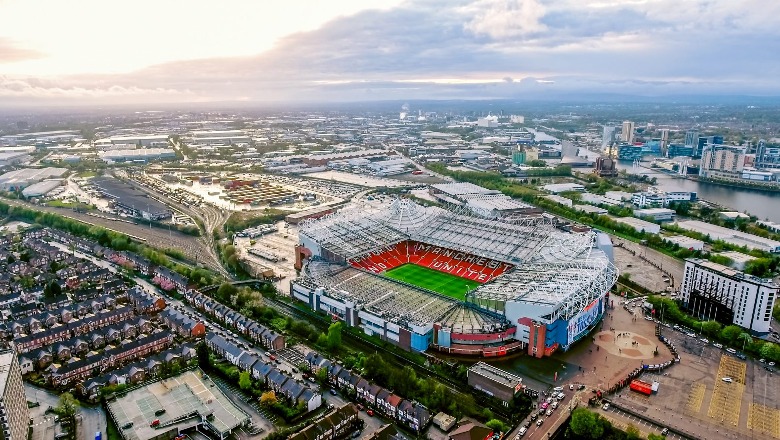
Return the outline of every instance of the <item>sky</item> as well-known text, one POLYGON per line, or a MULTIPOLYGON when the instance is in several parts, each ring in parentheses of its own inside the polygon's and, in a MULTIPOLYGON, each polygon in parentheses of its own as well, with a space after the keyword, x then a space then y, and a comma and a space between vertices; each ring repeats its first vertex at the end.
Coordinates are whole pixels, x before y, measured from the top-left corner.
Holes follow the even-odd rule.
POLYGON ((594 97, 610 95, 665 96, 688 95, 780 95, 780 28, 772 23, 780 14, 780 2, 772 0, 300 0, 294 2, 223 0, 217 1, 141 0, 118 2, 91 0, 0 0, 0 105, 213 102, 308 102, 425 99, 470 99, 563 97, 583 94, 594 97))

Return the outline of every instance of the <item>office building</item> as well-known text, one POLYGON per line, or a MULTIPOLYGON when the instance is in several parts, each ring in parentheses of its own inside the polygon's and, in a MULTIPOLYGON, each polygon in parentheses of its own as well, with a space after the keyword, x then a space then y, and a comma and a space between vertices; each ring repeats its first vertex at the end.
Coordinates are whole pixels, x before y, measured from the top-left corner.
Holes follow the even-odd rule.
POLYGON ((725 266, 701 259, 686 259, 684 276, 681 288, 684 307, 693 315, 702 320, 714 320, 726 325, 734 324, 744 328, 757 335, 765 335, 770 332, 771 312, 780 287, 771 280, 758 278, 725 266))
POLYGON ((622 125, 621 141, 629 143, 633 143, 635 138, 635 122, 631 121, 624 121, 622 125))
POLYGON ((28 436, 29 417, 25 392, 20 368, 16 354, 13 350, 0 351, 0 440, 26 440, 28 436))
POLYGON ((642 146, 635 145, 631 144, 623 144, 618 146, 617 151, 617 159, 620 161, 634 161, 636 160, 641 161, 643 154, 643 150, 642 146))
POLYGON ((468 384, 474 388, 500 400, 507 404, 512 401, 515 395, 523 390, 522 378, 514 374, 482 362, 479 362, 468 369, 467 376, 468 384))
POLYGON ((707 144, 703 150, 699 175, 703 177, 722 178, 741 178, 742 172, 744 167, 746 151, 745 147, 732 146, 713 144, 707 144))
POLYGON ((696 148, 698 145, 699 134, 698 131, 694 130, 690 130, 686 132, 685 141, 684 145, 688 147, 696 148))
POLYGON ((613 143, 615 139, 615 135, 616 127, 614 126, 609 126, 603 126, 602 143, 602 149, 606 149, 613 143))
POLYGON ((668 129, 662 129, 661 132, 660 143, 661 153, 662 155, 666 155, 669 145, 669 138, 670 130, 668 129))

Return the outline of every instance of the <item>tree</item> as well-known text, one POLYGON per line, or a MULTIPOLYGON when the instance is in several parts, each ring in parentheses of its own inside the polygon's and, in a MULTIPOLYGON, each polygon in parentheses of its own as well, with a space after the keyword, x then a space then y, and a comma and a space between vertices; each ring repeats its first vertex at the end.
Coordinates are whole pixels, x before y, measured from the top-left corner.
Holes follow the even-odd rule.
POLYGON ((196 348, 196 352, 199 365, 201 369, 208 369, 211 367, 211 363, 209 350, 205 342, 201 342, 196 348))
POLYGON ((626 438, 629 440, 637 440, 641 439, 641 433, 637 427, 632 424, 628 424, 625 431, 626 433, 626 438))
POLYGON ((78 408, 79 407, 79 403, 72 394, 66 392, 60 395, 59 403, 55 410, 55 411, 62 418, 73 422, 78 408))
POLYGON ((486 426, 494 431, 494 433, 505 432, 506 430, 504 423, 497 419, 491 419, 485 424, 486 426))
POLYGON ((223 282, 220 286, 217 291, 217 297, 222 301, 228 301, 233 296, 237 293, 236 287, 231 284, 227 282, 223 282))
POLYGON ((715 321, 707 321, 702 324, 702 329, 703 333, 710 336, 714 336, 718 334, 721 330, 722 325, 715 321))
POLYGON ((729 325, 724 328, 720 333, 721 338, 728 343, 732 344, 736 343, 737 339, 740 335, 742 333, 742 329, 738 326, 734 325, 729 325))
POLYGON ((317 380, 320 384, 324 384, 327 382, 328 378, 328 374, 327 369, 323 368, 320 368, 315 375, 317 380))
POLYGON ((251 388, 252 386, 252 382, 250 377, 250 373, 247 371, 243 371, 245 372, 240 373, 239 378, 239 383, 238 381, 239 387, 243 390, 247 390, 251 388))
POLYGON ((342 337, 341 333, 343 325, 341 321, 337 321, 329 326, 327 336, 327 345, 330 350, 337 350, 341 346, 342 342, 342 337))
POLYGON ((746 332, 742 332, 738 337, 737 342, 738 344, 742 344, 743 347, 748 344, 752 343, 752 338, 750 334, 746 332))
POLYGON ((263 393, 260 398, 260 404, 265 407, 269 407, 274 405, 278 403, 278 400, 276 396, 274 391, 269 391, 264 393, 263 393))
POLYGON ((572 413, 572 418, 570 424, 572 431, 579 436, 595 439, 600 439, 604 433, 603 425, 598 421, 598 415, 584 408, 577 408, 572 413))
POLYGON ((760 353, 763 358, 774 361, 780 361, 780 348, 777 344, 771 343, 767 343, 762 346, 760 353))
POLYGON ((667 438, 664 436, 659 434, 651 433, 647 435, 649 436, 648 437, 647 440, 664 440, 667 438))

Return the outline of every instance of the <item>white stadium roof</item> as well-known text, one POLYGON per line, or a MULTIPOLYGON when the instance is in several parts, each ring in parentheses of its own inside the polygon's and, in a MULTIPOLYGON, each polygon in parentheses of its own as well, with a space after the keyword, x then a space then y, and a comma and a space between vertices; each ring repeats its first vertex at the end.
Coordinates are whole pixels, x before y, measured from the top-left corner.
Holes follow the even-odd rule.
MULTIPOLYGON (((503 314, 506 302, 534 304, 550 311, 543 319, 571 318, 610 288, 617 279, 617 270, 604 252, 596 247, 596 232, 569 233, 558 230, 546 218, 511 222, 479 218, 465 209, 455 212, 436 207, 424 207, 404 198, 370 213, 362 210, 342 211, 324 218, 302 222, 300 233, 336 255, 350 259, 404 240, 414 240, 509 263, 515 267, 469 293, 466 300, 503 314)), ((347 298, 370 307, 395 310, 397 315, 416 322, 439 319, 453 311, 455 303, 442 298, 430 304, 420 298, 409 300, 414 295, 412 287, 401 289, 393 282, 351 268, 339 273, 337 279, 325 274, 333 270, 310 264, 317 272, 309 271, 315 283, 327 288, 329 293, 347 298), (368 278, 393 284, 367 286, 368 278), (388 292, 378 298, 376 292, 388 292), (388 299, 394 304, 385 304, 388 299)))

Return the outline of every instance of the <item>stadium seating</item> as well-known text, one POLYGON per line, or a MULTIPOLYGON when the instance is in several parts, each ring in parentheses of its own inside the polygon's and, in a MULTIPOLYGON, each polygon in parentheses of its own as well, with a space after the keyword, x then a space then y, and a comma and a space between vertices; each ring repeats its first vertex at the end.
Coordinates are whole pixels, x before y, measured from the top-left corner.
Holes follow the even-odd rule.
POLYGON ((469 254, 449 252, 451 254, 458 254, 460 259, 445 255, 441 252, 436 253, 429 250, 433 247, 412 241, 402 241, 377 253, 370 253, 350 260, 351 266, 377 273, 381 273, 408 263, 412 263, 432 269, 475 281, 481 283, 485 283, 502 274, 511 266, 503 263, 469 254))

